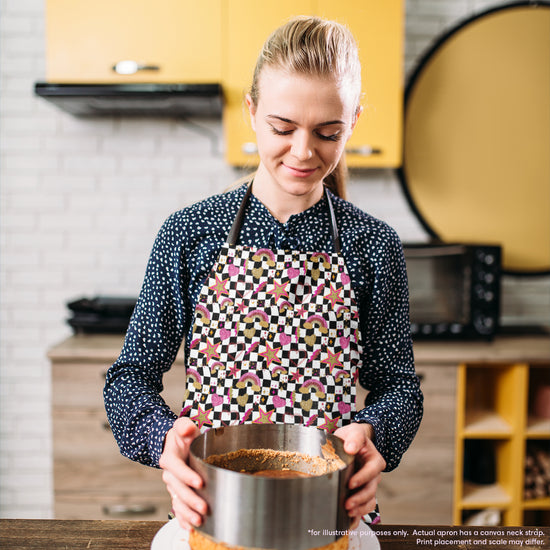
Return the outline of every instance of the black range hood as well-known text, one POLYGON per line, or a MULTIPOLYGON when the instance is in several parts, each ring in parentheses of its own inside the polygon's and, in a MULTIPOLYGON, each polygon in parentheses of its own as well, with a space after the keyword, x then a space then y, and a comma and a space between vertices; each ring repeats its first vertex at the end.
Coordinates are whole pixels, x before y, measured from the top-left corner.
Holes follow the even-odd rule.
POLYGON ((61 84, 38 82, 35 85, 35 94, 53 103, 63 110, 77 116, 86 117, 111 115, 168 117, 191 116, 220 117, 222 112, 223 97, 221 84, 150 84, 146 83, 118 84, 61 84))

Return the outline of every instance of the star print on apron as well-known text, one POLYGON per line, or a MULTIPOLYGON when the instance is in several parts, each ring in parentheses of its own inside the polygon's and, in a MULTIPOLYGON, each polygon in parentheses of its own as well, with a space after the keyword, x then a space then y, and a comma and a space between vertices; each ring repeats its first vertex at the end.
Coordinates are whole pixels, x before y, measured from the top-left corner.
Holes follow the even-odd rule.
POLYGON ((335 252, 330 254, 289 250, 274 250, 237 245, 238 237, 251 191, 249 185, 227 241, 201 291, 195 313, 193 332, 187 366, 187 383, 181 415, 189 417, 201 430, 244 423, 295 423, 321 428, 330 433, 351 421, 355 408, 355 388, 361 351, 358 312, 350 279, 341 254, 336 222, 330 197, 325 193, 330 210, 335 252))

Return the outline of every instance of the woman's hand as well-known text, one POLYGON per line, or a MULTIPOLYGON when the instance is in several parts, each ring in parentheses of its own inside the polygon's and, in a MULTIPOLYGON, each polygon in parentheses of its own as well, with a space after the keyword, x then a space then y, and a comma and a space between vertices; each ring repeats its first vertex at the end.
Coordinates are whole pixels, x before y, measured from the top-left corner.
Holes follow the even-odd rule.
POLYGON ((174 425, 166 434, 163 452, 158 463, 163 470, 162 477, 172 498, 172 504, 173 510, 182 528, 189 530, 194 526, 200 526, 207 511, 207 504, 194 490, 203 487, 203 481, 199 474, 189 467, 187 462, 190 444, 200 431, 189 418, 181 417, 175 421, 174 425))
POLYGON ((361 517, 375 509, 376 503, 376 492, 381 476, 381 472, 386 468, 386 462, 372 442, 373 430, 371 424, 361 423, 351 423, 335 431, 334 435, 344 440, 344 449, 348 454, 356 455, 356 461, 357 469, 349 481, 349 488, 355 492, 346 500, 345 506, 352 520, 352 529, 357 526, 361 517))

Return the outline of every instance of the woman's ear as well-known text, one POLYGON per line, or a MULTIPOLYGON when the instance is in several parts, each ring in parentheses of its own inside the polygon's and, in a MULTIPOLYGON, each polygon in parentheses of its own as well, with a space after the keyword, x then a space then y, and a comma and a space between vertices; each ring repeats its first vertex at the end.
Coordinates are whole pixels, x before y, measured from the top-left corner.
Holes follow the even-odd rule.
POLYGON ((349 141, 353 133, 353 131, 357 123, 359 117, 363 110, 363 107, 359 105, 356 110, 352 118, 351 124, 348 132, 346 141, 349 141))
POLYGON ((256 108, 250 94, 248 92, 245 97, 245 101, 248 109, 249 110, 251 125, 253 130, 256 131, 256 121, 255 123, 256 108))
POLYGON ((352 132, 355 127, 357 122, 360 115, 363 111, 363 107, 360 105, 359 104, 354 115, 354 117, 352 121, 351 130, 352 132))

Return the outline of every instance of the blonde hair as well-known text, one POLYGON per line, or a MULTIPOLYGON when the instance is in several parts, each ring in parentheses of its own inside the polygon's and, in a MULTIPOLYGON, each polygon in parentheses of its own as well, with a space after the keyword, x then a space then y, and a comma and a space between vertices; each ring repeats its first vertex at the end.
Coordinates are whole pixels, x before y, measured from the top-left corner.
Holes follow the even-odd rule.
MULTIPOLYGON (((252 103, 257 107, 259 98, 259 82, 262 69, 266 66, 272 68, 281 69, 290 73, 336 79, 340 86, 346 87, 355 102, 355 112, 358 113, 361 90, 361 68, 356 43, 349 29, 339 23, 314 16, 299 16, 290 20, 272 33, 264 44, 256 63, 250 93, 252 103)), ((325 178, 325 185, 338 196, 345 198, 347 174, 344 156, 342 156, 335 170, 325 178)))

